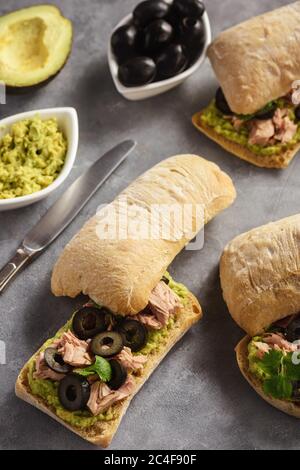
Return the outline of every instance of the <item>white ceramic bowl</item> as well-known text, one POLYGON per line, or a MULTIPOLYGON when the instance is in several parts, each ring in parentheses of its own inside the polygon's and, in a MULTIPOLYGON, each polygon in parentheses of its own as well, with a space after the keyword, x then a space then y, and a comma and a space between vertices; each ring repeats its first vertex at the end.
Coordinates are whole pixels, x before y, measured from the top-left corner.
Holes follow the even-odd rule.
POLYGON ((79 135, 78 128, 78 118, 76 110, 70 107, 65 107, 63 108, 54 108, 30 111, 14 115, 6 118, 0 121, 0 138, 5 134, 10 131, 11 125, 17 122, 25 119, 32 118, 37 115, 44 119, 56 117, 58 122, 59 128, 63 131, 68 143, 68 148, 64 165, 59 175, 55 181, 46 188, 42 190, 29 195, 8 199, 0 199, 0 211, 5 211, 19 208, 30 205, 46 197, 58 188, 66 179, 70 173, 76 157, 78 146, 78 139, 79 135))
MULTIPOLYGON (((108 61, 111 74, 115 85, 119 93, 129 100, 141 100, 161 94, 179 85, 199 69, 206 57, 207 48, 211 42, 211 30, 209 18, 207 12, 205 11, 202 17, 204 26, 205 38, 202 53, 195 63, 181 73, 171 78, 164 80, 137 87, 126 87, 118 80, 118 65, 112 50, 110 41, 109 40, 108 53, 108 61)), ((123 18, 114 29, 112 33, 121 26, 129 23, 132 18, 132 13, 123 18)))

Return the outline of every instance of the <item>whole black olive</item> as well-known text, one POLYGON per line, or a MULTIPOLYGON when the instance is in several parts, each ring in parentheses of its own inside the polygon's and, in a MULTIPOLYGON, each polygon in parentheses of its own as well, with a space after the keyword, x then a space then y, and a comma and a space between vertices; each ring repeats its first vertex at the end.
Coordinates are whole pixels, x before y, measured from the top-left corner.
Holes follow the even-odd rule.
POLYGON ((157 75, 159 79, 164 79, 172 77, 180 73, 184 70, 186 66, 188 61, 183 49, 182 45, 178 44, 170 44, 157 58, 156 63, 157 71, 157 75))
POLYGON ((169 13, 171 6, 166 2, 162 0, 146 0, 137 5, 133 12, 133 17, 135 24, 140 26, 144 26, 156 19, 161 19, 165 17, 169 13))
POLYGON ((198 0, 174 0, 174 8, 177 13, 183 17, 190 16, 198 18, 201 18, 205 10, 205 7, 202 1, 198 0))
POLYGON ((58 393, 59 400, 62 406, 66 409, 70 411, 75 411, 82 410, 85 408, 90 396, 90 386, 86 378, 77 374, 70 373, 59 382, 58 393))
POLYGON ((105 332, 99 334, 94 337, 91 343, 91 351, 96 355, 103 357, 111 357, 118 354, 122 350, 124 345, 122 337, 120 333, 116 332, 105 332))
POLYGON ((184 44, 190 47, 194 47, 199 46, 199 55, 201 51, 201 46, 204 41, 204 29, 202 21, 194 17, 186 17, 181 20, 180 26, 180 38, 184 44))
POLYGON ((106 330, 107 326, 105 319, 106 314, 110 312, 107 309, 103 308, 100 309, 95 307, 84 307, 75 313, 72 324, 73 331, 78 338, 84 340, 89 339, 93 337, 97 334, 106 330))
POLYGON ((125 25, 120 27, 112 34, 111 41, 111 46, 114 53, 119 63, 123 62, 131 57, 133 57, 135 53, 138 40, 138 28, 134 25, 125 25))
POLYGON ((148 336, 148 332, 145 326, 141 323, 135 320, 126 319, 119 325, 118 330, 122 336, 124 345, 130 348, 134 352, 136 352, 143 348, 147 342, 148 336))
POLYGON ((139 56, 141 57, 136 57, 127 61, 119 67, 118 75, 120 82, 124 85, 128 87, 137 86, 141 86, 146 84, 152 82, 156 74, 156 66, 154 62, 151 58, 145 57, 139 56))
POLYGON ((268 106, 268 109, 263 109, 257 112, 254 117, 255 117, 255 119, 263 120, 272 119, 277 108, 277 107, 276 103, 274 103, 270 106, 268 106))
POLYGON ((163 20, 155 20, 146 27, 144 31, 144 47, 146 52, 150 53, 154 53, 164 46, 165 46, 170 42, 173 35, 173 29, 170 24, 163 20))
POLYGON ((230 108, 223 92, 221 88, 219 87, 216 93, 215 100, 215 102, 217 109, 225 115, 232 115, 233 113, 230 108))
POLYGON ((111 366, 112 372, 112 377, 110 381, 106 384, 113 390, 116 390, 120 388, 126 381, 127 377, 127 372, 124 366, 118 361, 114 359, 113 359, 109 361, 111 366))
POLYGON ((297 121, 300 121, 300 106, 297 106, 295 109, 295 116, 297 121))
POLYGON ((300 317, 298 316, 287 326, 286 333, 286 337, 288 341, 293 342, 300 339, 300 317))
POLYGON ((44 351, 44 359, 49 368, 58 373, 65 374, 69 373, 71 369, 71 366, 65 363, 61 354, 58 353, 57 349, 50 347, 44 351))

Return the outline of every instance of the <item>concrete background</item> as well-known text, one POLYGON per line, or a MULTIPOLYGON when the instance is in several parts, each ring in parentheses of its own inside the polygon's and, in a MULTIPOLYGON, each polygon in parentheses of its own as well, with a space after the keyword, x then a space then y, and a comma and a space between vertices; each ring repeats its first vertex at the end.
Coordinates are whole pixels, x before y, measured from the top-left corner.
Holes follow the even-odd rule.
MULTIPOLYGON (((63 247, 89 217, 93 215, 99 203, 110 201, 135 177, 162 159, 178 153, 196 153, 214 161, 232 176, 238 192, 236 203, 206 227, 204 249, 198 252, 187 251, 180 254, 171 267, 171 272, 199 297, 205 313, 204 319, 188 333, 163 362, 133 401, 110 449, 294 449, 299 447, 300 429, 298 421, 279 412, 260 399, 242 378, 235 362, 234 347, 243 334, 232 320, 222 299, 218 276, 218 261, 225 244, 236 235, 258 225, 296 213, 299 209, 300 187, 299 183, 300 161, 297 156, 286 171, 259 169, 230 155, 196 131, 191 124, 191 115, 202 108, 214 94, 217 84, 208 62, 181 87, 164 95, 142 102, 127 102, 116 92, 107 67, 106 49, 112 27, 135 6, 137 0, 47 0, 61 7, 63 13, 74 22, 74 45, 70 60, 59 76, 44 89, 22 96, 9 96, 6 106, 0 108, 1 117, 28 110, 65 105, 75 107, 79 113, 80 127, 80 145, 76 164, 62 191, 87 167, 114 144, 128 137, 138 140, 138 146, 127 162, 108 181, 59 239, 15 281, 0 299, 0 338, 7 344, 7 366, 0 366, 0 449, 90 449, 94 448, 34 408, 17 399, 14 394, 14 384, 19 370, 36 349, 66 321, 80 300, 56 299, 50 293, 50 275, 53 264, 63 247)), ((53 197, 26 209, 0 214, 0 266, 9 259, 24 236, 59 195, 58 191, 53 197)), ((207 7, 214 34, 252 16, 290 2, 276 0, 257 0, 250 2, 239 0, 208 0, 207 7)), ((1 14, 39 1, 0 0, 1 14)))

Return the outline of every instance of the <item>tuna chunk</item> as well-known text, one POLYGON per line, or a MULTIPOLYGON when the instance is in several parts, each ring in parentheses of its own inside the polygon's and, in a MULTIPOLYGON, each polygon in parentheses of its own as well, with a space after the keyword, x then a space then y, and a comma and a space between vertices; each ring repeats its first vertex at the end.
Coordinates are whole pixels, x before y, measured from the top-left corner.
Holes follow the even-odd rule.
POLYGON ((249 122, 250 129, 249 142, 251 144, 257 144, 262 146, 271 145, 275 143, 286 143, 290 141, 294 136, 297 130, 297 125, 288 117, 289 110, 285 108, 283 109, 277 108, 272 119, 262 120, 253 120, 249 122))
POLYGON ((87 406, 90 410, 93 415, 96 416, 106 410, 111 406, 117 402, 127 397, 133 393, 135 386, 135 382, 132 376, 128 376, 128 377, 124 385, 115 391, 111 390, 105 383, 99 381, 94 383, 91 387, 91 394, 87 406))
POLYGON ((147 361, 147 357, 143 355, 138 355, 134 356, 131 351, 131 349, 125 346, 120 353, 116 356, 114 357, 127 369, 125 370, 135 372, 142 369, 144 365, 147 361))
POLYGON ((65 376, 65 374, 61 374, 54 371, 50 368, 47 365, 44 359, 44 352, 42 352, 37 356, 35 368, 37 368, 36 369, 33 375, 34 379, 49 379, 54 381, 58 381, 62 380, 65 376))
POLYGON ((179 298, 170 288, 165 282, 161 281, 153 290, 151 293, 148 306, 145 312, 138 315, 138 320, 142 323, 154 329, 160 329, 164 327, 168 321, 169 317, 173 315, 179 311, 182 306, 179 298))
POLYGON ((257 144, 263 146, 267 145, 272 137, 274 136, 275 132, 275 127, 271 118, 267 120, 253 120, 251 123, 251 129, 249 137, 249 143, 253 145, 257 144))
POLYGON ((55 343, 59 353, 62 355, 64 362, 72 366, 77 367, 84 367, 92 364, 93 360, 88 350, 89 345, 87 341, 79 340, 70 330, 64 333, 62 337, 55 343))

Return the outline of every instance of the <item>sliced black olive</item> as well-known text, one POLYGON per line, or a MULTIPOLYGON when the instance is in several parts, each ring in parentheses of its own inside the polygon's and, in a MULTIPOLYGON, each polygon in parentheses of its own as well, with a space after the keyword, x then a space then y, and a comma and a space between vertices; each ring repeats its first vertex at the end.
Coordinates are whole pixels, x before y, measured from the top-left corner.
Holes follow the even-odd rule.
POLYGON ((124 346, 129 347, 133 352, 137 352, 143 348, 147 342, 148 336, 148 332, 145 326, 141 323, 135 320, 126 319, 119 325, 118 330, 121 334, 123 339, 124 346))
POLYGON ((183 49, 182 45, 178 44, 171 44, 158 56, 156 61, 157 71, 157 75, 159 79, 164 79, 172 77, 180 73, 184 70, 186 66, 188 61, 183 49))
POLYGON ((120 63, 132 57, 135 53, 138 40, 139 33, 137 27, 134 25, 130 24, 128 25, 124 25, 117 29, 112 35, 111 40, 111 44, 113 52, 120 63))
POLYGON ((74 373, 70 373, 59 382, 58 393, 59 400, 62 406, 66 409, 70 411, 76 411, 84 409, 89 399, 90 395, 90 386, 86 378, 74 373))
POLYGON ((112 370, 112 377, 110 381, 107 384, 112 390, 116 390, 120 388, 126 381, 127 377, 127 372, 124 366, 118 361, 114 359, 110 360, 110 362, 112 370))
POLYGON ((174 0, 174 8, 177 13, 183 17, 190 16, 198 18, 201 18, 205 10, 205 7, 202 1, 198 0, 174 0))
POLYGON ((226 115, 232 115, 233 113, 230 108, 223 92, 221 88, 218 88, 217 93, 216 91, 215 104, 219 111, 226 115))
POLYGON ((134 22, 140 26, 144 26, 156 19, 161 19, 165 17, 169 12, 171 7, 167 2, 160 0, 146 0, 137 5, 133 12, 134 22))
POLYGON ((286 337, 288 341, 293 342, 300 339, 300 317, 298 316, 287 326, 286 333, 286 337))
POLYGON ((165 46, 170 42, 173 35, 173 28, 169 23, 164 20, 155 20, 146 27, 144 33, 145 37, 144 42, 144 46, 146 53, 154 53, 160 49, 165 46))
POLYGON ((295 116, 298 122, 299 120, 300 122, 300 106, 297 106, 295 109, 295 116))
POLYGON ((71 369, 69 365, 64 362, 62 355, 58 353, 57 349, 50 347, 44 351, 44 357, 45 361, 49 368, 58 373, 65 374, 69 373, 71 369))
POLYGON ((94 354, 103 357, 111 357, 118 354, 122 350, 124 345, 122 337, 120 333, 111 331, 113 332, 109 332, 101 333, 94 337, 91 343, 91 349, 94 354))
POLYGON ((122 84, 128 87, 137 86, 141 86, 151 82, 154 78, 156 74, 156 66, 153 60, 150 58, 142 56, 133 58, 127 61, 119 67, 118 77, 122 84))
POLYGON ((272 119, 277 108, 277 107, 276 103, 274 103, 270 106, 268 106, 268 109, 263 109, 257 112, 254 117, 255 117, 255 119, 263 120, 272 119))
POLYGON ((198 46, 199 50, 198 55, 201 51, 201 46, 204 40, 204 29, 202 21, 194 17, 186 17, 181 20, 180 26, 180 35, 182 42, 186 45, 190 47, 194 47, 198 46))
POLYGON ((168 285, 170 281, 169 280, 166 276, 163 276, 161 280, 166 284, 168 285))
POLYGON ((93 337, 97 334, 106 330, 107 328, 105 320, 105 315, 110 312, 104 308, 88 307, 84 307, 75 313, 73 320, 72 327, 74 332, 76 336, 80 339, 89 339, 93 337))

